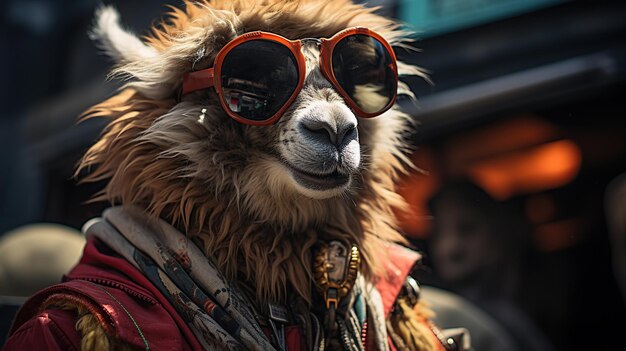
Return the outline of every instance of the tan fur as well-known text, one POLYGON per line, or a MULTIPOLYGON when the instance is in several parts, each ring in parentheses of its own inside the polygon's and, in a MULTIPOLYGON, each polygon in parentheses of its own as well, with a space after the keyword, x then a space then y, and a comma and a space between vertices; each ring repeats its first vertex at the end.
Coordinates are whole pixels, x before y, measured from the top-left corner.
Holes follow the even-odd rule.
MULTIPOLYGON (((98 142, 89 149, 81 161, 77 173, 88 170, 84 181, 110 180, 95 199, 142 207, 151 214, 169 221, 195 240, 205 253, 230 280, 241 282, 259 301, 284 301, 290 288, 309 302, 312 281, 311 264, 311 249, 318 240, 338 240, 359 245, 362 256, 362 271, 368 279, 378 279, 385 256, 379 247, 386 242, 407 243, 398 231, 393 209, 404 209, 405 202, 395 191, 395 178, 409 164, 404 137, 412 128, 411 118, 395 108, 375 119, 359 119, 358 128, 362 158, 360 173, 348 193, 320 201, 292 192, 281 183, 272 159, 276 156, 275 143, 286 116, 275 126, 253 127, 239 124, 225 116, 213 91, 195 92, 177 103, 175 96, 185 72, 210 67, 218 50, 236 35, 255 30, 271 31, 291 39, 310 37, 330 37, 342 29, 354 26, 366 26, 381 34, 394 45, 402 45, 405 35, 394 22, 374 14, 372 10, 345 0, 322 1, 254 0, 185 2, 184 10, 173 8, 166 20, 155 28, 145 42, 157 51, 157 56, 124 61, 113 71, 114 75, 132 78, 119 94, 87 111, 84 118, 105 117, 112 119, 98 142), (199 120, 200 110, 207 109, 206 118, 199 120)), ((407 74, 421 75, 421 70, 402 63, 400 68, 407 74)))
POLYGON ((427 321, 431 318, 433 314, 424 302, 418 303, 414 308, 410 308, 406 300, 401 298, 397 308, 401 309, 403 313, 397 314, 391 314, 387 322, 387 326, 389 334, 394 341, 398 350, 407 351, 416 351, 435 350, 434 342, 436 341, 427 321))
MULTIPOLYGON (((211 93, 201 97, 212 102, 207 113, 221 119, 209 125, 196 123, 200 104, 183 102, 176 105, 173 99, 151 99, 136 93, 151 80, 133 70, 150 68, 149 62, 138 61, 119 67, 117 71, 133 75, 137 79, 122 93, 96 106, 87 113, 87 117, 106 116, 112 119, 101 138, 84 156, 78 169, 95 168, 85 181, 93 181, 110 178, 108 185, 97 199, 139 205, 179 226, 200 241, 206 252, 231 279, 244 279, 252 282, 260 300, 281 300, 289 282, 300 295, 308 299, 310 280, 301 277, 310 277, 309 249, 320 238, 357 242, 362 249, 365 272, 378 273, 378 264, 371 252, 383 241, 405 242, 397 230, 392 208, 405 206, 402 200, 394 191, 394 180, 405 158, 402 137, 409 127, 408 116, 392 110, 379 118, 359 121, 359 133, 365 161, 361 179, 353 194, 324 201, 314 201, 295 196, 275 199, 261 178, 271 171, 264 160, 270 152, 268 145, 246 145, 246 140, 268 138, 266 130, 238 125, 226 119, 211 93)), ((194 64, 199 68, 209 65, 210 59, 219 48, 238 33, 254 30, 270 30, 290 38, 330 36, 348 26, 363 25, 375 29, 393 42, 399 42, 401 33, 395 31, 393 22, 373 14, 372 10, 344 1, 264 1, 253 6, 247 1, 215 1, 210 4, 186 2, 186 12, 174 9, 171 16, 147 41, 161 52, 160 64, 169 68, 166 74, 178 74, 177 79, 194 64), (195 61, 199 47, 206 48, 203 64, 195 61)))

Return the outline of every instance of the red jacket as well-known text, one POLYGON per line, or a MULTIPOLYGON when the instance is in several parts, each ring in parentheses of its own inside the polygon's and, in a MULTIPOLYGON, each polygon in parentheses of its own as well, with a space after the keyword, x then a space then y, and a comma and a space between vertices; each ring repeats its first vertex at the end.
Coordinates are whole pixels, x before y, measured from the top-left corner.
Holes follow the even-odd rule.
MULTIPOLYGON (((96 239, 90 238, 84 250, 83 256, 77 266, 63 278, 63 283, 45 289, 32 296, 17 313, 7 341, 3 350, 80 350, 80 341, 81 337, 74 327, 76 320, 75 312, 49 308, 57 301, 74 301, 78 304, 85 307, 100 320, 108 335, 124 343, 140 349, 163 350, 201 350, 202 348, 191 331, 165 297, 133 266, 96 239)), ((386 315, 391 308, 406 276, 418 257, 413 251, 400 249, 391 256, 395 259, 389 263, 389 279, 379 282, 377 286, 382 296, 386 315)), ((289 351, 305 350, 306 346, 298 327, 286 328, 286 341, 289 351)))

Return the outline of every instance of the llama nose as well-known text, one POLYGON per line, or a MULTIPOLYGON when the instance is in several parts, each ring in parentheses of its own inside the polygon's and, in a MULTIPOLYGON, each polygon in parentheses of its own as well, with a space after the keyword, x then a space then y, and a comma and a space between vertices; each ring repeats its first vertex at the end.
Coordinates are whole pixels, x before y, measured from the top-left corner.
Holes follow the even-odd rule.
POLYGON ((324 144, 331 144, 340 149, 349 141, 356 139, 357 133, 356 123, 348 120, 330 120, 306 119, 301 122, 301 130, 304 135, 314 141, 324 144))

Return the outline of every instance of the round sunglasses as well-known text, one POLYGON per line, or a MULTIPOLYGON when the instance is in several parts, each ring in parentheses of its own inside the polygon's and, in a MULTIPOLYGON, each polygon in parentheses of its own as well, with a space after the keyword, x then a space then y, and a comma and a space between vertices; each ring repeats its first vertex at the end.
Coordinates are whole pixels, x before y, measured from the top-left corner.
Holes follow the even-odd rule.
POLYGON ((293 102, 303 87, 306 71, 305 58, 301 50, 303 41, 316 41, 320 48, 320 70, 357 116, 366 118, 378 116, 393 106, 396 99, 398 78, 396 58, 391 45, 380 35, 366 28, 356 27, 342 30, 331 38, 290 40, 276 34, 258 31, 246 33, 237 37, 224 46, 217 54, 214 67, 188 73, 184 76, 181 95, 213 87, 217 92, 222 107, 230 117, 241 123, 252 125, 269 125, 277 122, 293 102))

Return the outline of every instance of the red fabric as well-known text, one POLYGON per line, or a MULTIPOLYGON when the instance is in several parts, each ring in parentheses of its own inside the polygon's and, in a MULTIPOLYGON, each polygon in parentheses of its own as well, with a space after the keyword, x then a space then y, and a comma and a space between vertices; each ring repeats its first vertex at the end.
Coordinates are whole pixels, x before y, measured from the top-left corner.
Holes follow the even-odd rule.
POLYGON ((72 313, 51 309, 41 310, 42 306, 53 305, 55 300, 72 300, 86 308, 102 321, 106 331, 116 339, 141 349, 146 349, 144 338, 152 350, 201 350, 202 348, 191 331, 167 300, 141 273, 125 260, 114 253, 96 239, 89 239, 79 263, 64 279, 66 282, 43 290, 31 297, 18 312, 4 350, 24 350, 55 349, 55 344, 63 350, 78 346, 80 337, 73 327, 76 320, 72 313))
POLYGON ((376 283, 376 287, 380 294, 383 302, 385 319, 387 317, 393 306, 403 285, 406 278, 414 266, 421 258, 421 254, 399 245, 389 244, 387 248, 389 259, 385 264, 386 275, 376 283))
POLYGON ((303 351, 307 350, 307 347, 305 339, 302 334, 300 327, 296 326, 289 326, 285 328, 285 338, 287 350, 294 351, 303 351))
MULTIPOLYGON (((292 351, 306 351, 308 348, 305 339, 302 334, 300 326, 295 325, 285 326, 285 343, 287 350, 292 351)), ((261 328, 266 335, 266 336, 271 339, 273 334, 272 328, 267 327, 261 328)))
MULTIPOLYGON (((145 349, 145 341, 152 350, 202 350, 201 346, 191 331, 166 298, 133 266, 96 239, 90 237, 88 241, 79 264, 64 278, 65 282, 40 291, 28 300, 18 313, 3 351, 24 350, 80 350, 80 337, 74 326, 76 319, 74 313, 46 307, 53 305, 56 300, 71 300, 86 308, 100 320, 107 333, 116 339, 138 348, 145 349)), ((419 254, 399 246, 389 246, 391 262, 387 262, 388 276, 376 284, 382 298, 386 317, 389 312, 401 288, 405 278, 416 261, 420 258, 419 254)), ((285 329, 286 343, 289 351, 299 351, 306 350, 305 340, 299 327, 290 326, 285 329)))
POLYGON ((5 343, 3 350, 39 350, 62 351, 76 351, 80 350, 80 339, 78 334, 74 328, 75 316, 72 312, 60 310, 52 310, 41 313, 20 326, 5 343))

